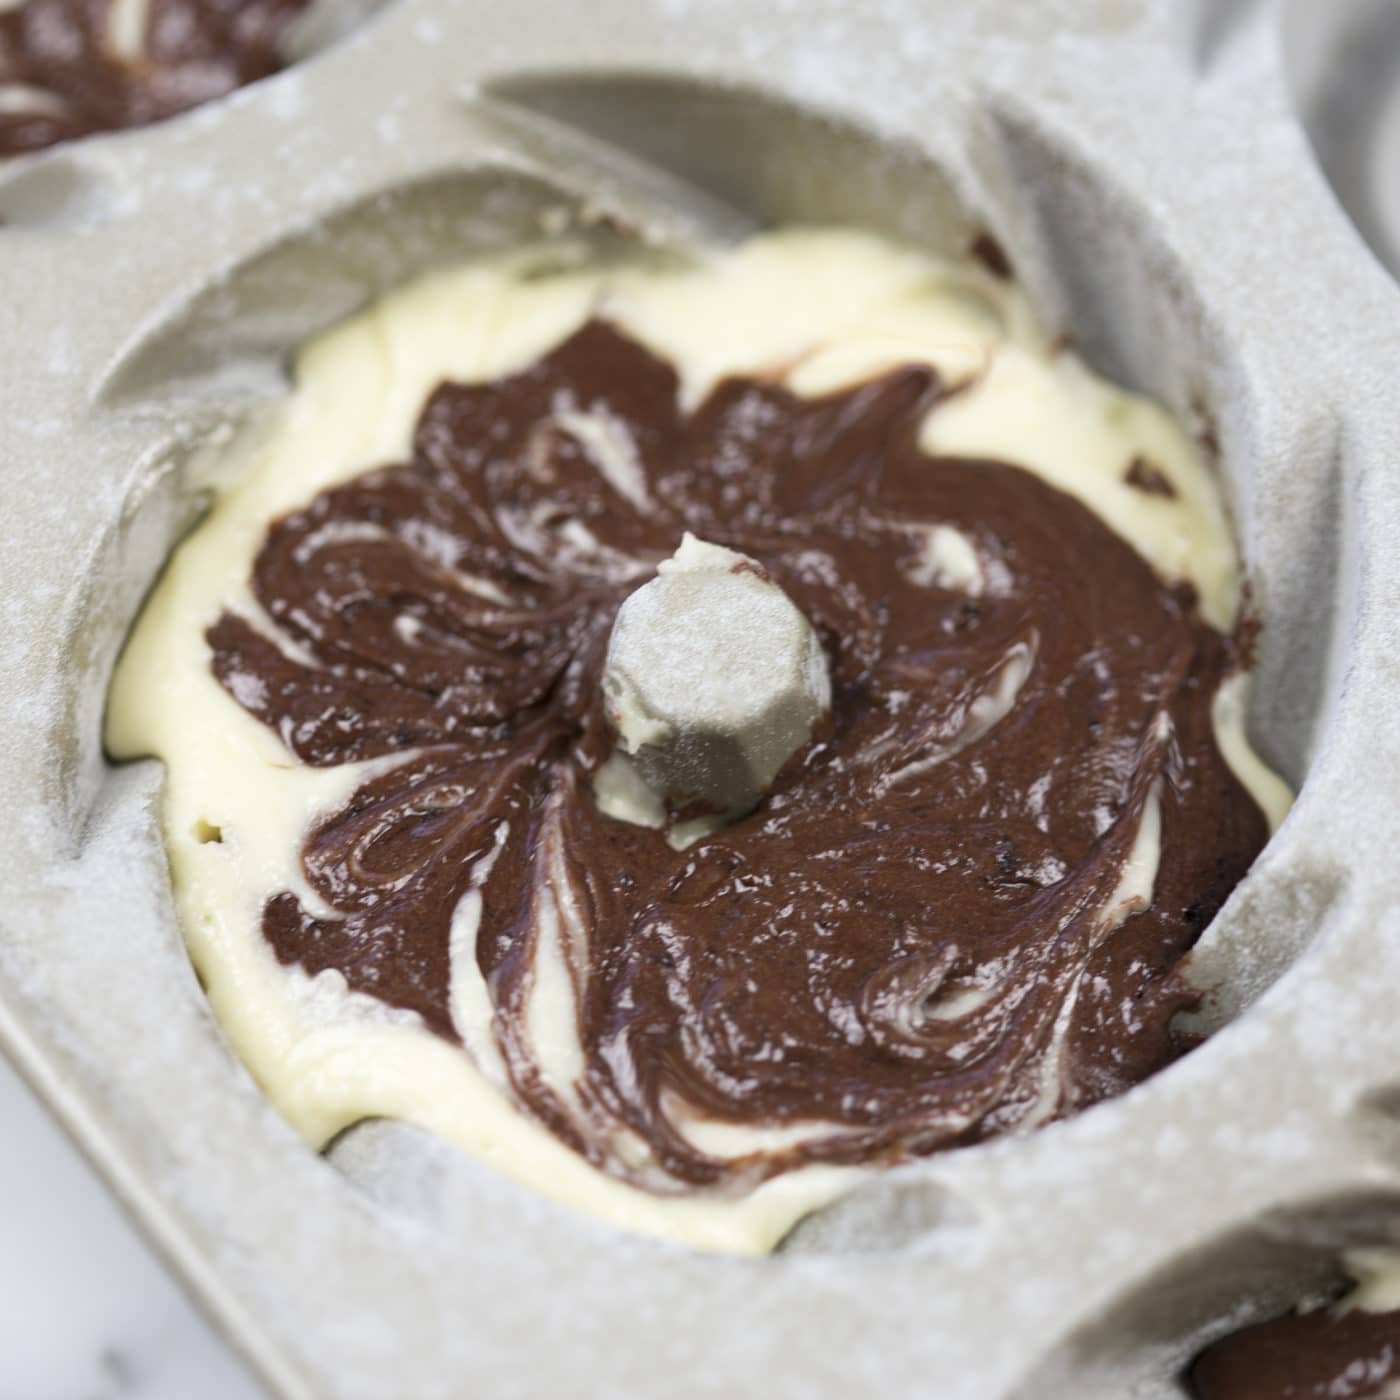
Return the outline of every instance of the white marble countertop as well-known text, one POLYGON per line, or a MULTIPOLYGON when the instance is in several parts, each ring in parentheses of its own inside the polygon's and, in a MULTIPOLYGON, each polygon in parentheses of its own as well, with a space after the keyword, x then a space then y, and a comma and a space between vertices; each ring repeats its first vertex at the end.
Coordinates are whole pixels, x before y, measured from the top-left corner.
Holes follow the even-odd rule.
POLYGON ((0 1400, 259 1400, 263 1393, 174 1283, 88 1166, 0 1057, 0 1342, 0 1400))

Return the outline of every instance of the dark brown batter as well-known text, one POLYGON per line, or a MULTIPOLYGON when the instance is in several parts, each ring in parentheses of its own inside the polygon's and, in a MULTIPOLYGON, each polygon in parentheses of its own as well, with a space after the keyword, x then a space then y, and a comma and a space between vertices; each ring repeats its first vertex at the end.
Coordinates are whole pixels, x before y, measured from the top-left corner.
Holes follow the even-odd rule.
POLYGON ((208 631, 215 673, 236 699, 310 765, 404 755, 306 838, 305 874, 339 918, 319 918, 288 891, 266 904, 263 931, 283 963, 342 971, 350 986, 412 1011, 450 1040, 449 925, 490 852, 477 951, 518 1102, 607 1171, 657 1190, 716 1184, 738 1189, 805 1161, 887 1161, 968 1142, 1117 1094, 1182 1053, 1169 1022, 1195 1001, 1179 965, 1266 839, 1266 821, 1214 744, 1210 700, 1239 659, 1237 644, 1202 623, 1189 589, 1168 586, 1092 512, 1017 466, 923 455, 917 427, 945 391, 928 368, 905 368, 845 392, 809 400, 755 379, 724 381, 692 415, 681 414, 673 368, 607 324, 594 321, 528 371, 491 384, 440 386, 420 417, 412 460, 355 478, 273 525, 254 567, 253 590, 284 643, 228 612, 208 631), (678 854, 659 832, 602 816, 590 780, 611 749, 597 683, 618 604, 676 549, 684 529, 758 559, 817 629, 831 663, 832 725, 788 765, 752 816, 678 854), (543 905, 561 908, 587 1071, 565 1097, 541 1081, 524 1017, 543 905), (728 1164, 699 1153, 675 1127, 677 1106, 740 1124, 830 1123, 804 1146, 728 1164), (602 411, 635 445, 648 500, 620 495, 555 415, 602 411), (989 584, 979 597, 916 581, 928 524, 950 525, 974 541, 989 584), (1161 854, 1151 906, 1118 923, 1108 907, 1152 793, 1160 792, 1161 854), (651 1145, 663 1171, 624 1164, 609 1145, 620 1121, 651 1145), (1019 669, 1026 676, 1003 718, 986 707, 1019 669))
POLYGON ((1124 479, 1127 484, 1149 495, 1155 495, 1170 499, 1176 498, 1176 491, 1169 478, 1147 458, 1139 455, 1132 459, 1124 474, 1124 479))
POLYGON ((10 83, 34 90, 39 98, 12 109, 0 106, 0 158, 21 155, 86 135, 154 123, 233 91, 283 67, 281 44, 292 21, 309 7, 310 0, 153 0, 140 55, 115 53, 109 33, 114 0, 28 0, 16 10, 0 12, 0 92, 10 83))
POLYGON ((1197 1400, 1375 1400, 1400 1381, 1400 1312, 1372 1313, 1355 1309, 1341 1313, 1327 1309, 1291 1315, 1237 1332, 1212 1345, 1194 1362, 1189 1381, 1197 1400))

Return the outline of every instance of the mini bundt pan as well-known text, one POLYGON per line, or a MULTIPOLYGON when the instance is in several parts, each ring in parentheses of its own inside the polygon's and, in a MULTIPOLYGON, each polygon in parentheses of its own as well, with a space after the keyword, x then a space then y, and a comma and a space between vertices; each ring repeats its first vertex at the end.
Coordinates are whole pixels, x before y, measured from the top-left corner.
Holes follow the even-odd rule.
POLYGON ((3 452, 0 661, 0 1040, 275 1394, 302 1397, 824 1397, 898 1394, 969 1400, 1180 1396, 1182 1365, 1206 1339, 1327 1283, 1341 1247, 1400 1239, 1400 661, 1400 295, 1336 205, 1296 112, 1274 5, 1205 0, 815 0, 802 4, 732 0, 399 0, 328 51, 224 102, 157 127, 68 146, 0 168, 0 435, 3 452), (291 348, 419 270, 534 236, 562 210, 606 216, 595 236, 693 240, 789 221, 854 223, 951 255, 988 229, 1002 242, 1040 310, 1103 373, 1158 397, 1215 446, 1263 629, 1250 727, 1261 753, 1300 790, 1294 811, 1199 945, 1192 973, 1208 991, 1205 1045, 1128 1095, 1038 1133, 930 1158, 877 1177, 759 1261, 705 1256, 627 1236, 550 1204, 412 1129, 373 1122, 316 1157, 264 1101, 213 1023, 179 938, 156 819, 160 765, 109 766, 100 743, 105 689, 123 638, 172 545, 200 514, 210 465, 238 426, 284 396, 291 348))

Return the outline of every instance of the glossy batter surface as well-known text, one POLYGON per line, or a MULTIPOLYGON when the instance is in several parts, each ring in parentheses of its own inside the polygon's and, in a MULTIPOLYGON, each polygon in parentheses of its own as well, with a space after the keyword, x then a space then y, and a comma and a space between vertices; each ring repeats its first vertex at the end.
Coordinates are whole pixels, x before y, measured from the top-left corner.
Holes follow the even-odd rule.
POLYGON ((1400 1393, 1400 1313, 1374 1314, 1358 1311, 1340 1314, 1324 1309, 1305 1314, 1296 1314, 1234 1334, 1206 1351, 1191 1368, 1191 1380, 1197 1400, 1390 1400, 1400 1393))
POLYGON ((1195 1400, 1396 1400, 1400 1395, 1400 1259, 1393 1249, 1356 1250, 1343 1257, 1343 1265, 1357 1283, 1335 1304, 1296 1312, 1231 1333, 1212 1344, 1191 1364, 1188 1381, 1195 1400))
POLYGON ((381 384, 376 423, 404 423, 401 455, 349 431, 293 486, 285 467, 316 440, 312 357, 291 430, 179 558, 125 660, 114 703, 114 746, 168 756, 172 851, 194 949, 219 1012, 279 1103, 317 1139, 366 1111, 393 1112, 442 1130, 541 1188, 624 1222, 720 1248, 757 1248, 869 1166, 1035 1124, 1121 1090, 1178 1054, 1169 1018, 1192 1000, 1178 964, 1262 843, 1287 797, 1241 742, 1234 561, 1210 477, 1165 415, 1098 382, 1032 331, 1014 290, 992 274, 944 267, 848 234, 763 239, 709 268, 522 276, 500 265, 399 295, 360 342, 344 332, 320 351, 338 405, 361 373, 381 384), (817 629, 832 668, 833 719, 743 822, 677 852, 645 802, 614 785, 597 681, 611 618, 688 530, 759 560, 817 629), (211 783, 221 763, 170 737, 172 680, 266 767, 261 803, 211 783), (830 299, 802 303, 802 282, 824 262, 845 271, 830 299))
POLYGON ((514 1093, 532 1112, 610 1173, 665 1187, 757 1179, 800 1161, 892 1159, 1051 1116, 1126 1088, 1176 1053, 1169 1020, 1193 999, 1174 968, 1263 844, 1266 819, 1215 748, 1210 700, 1240 655, 1088 509, 1015 466, 924 454, 918 426, 947 391, 928 368, 898 370, 850 390, 806 400, 753 379, 726 380, 686 414, 672 368, 610 325, 593 320, 527 372, 484 385, 439 387, 419 420, 412 459, 338 487, 274 526, 254 566, 253 594, 282 639, 229 611, 208 632, 215 674, 306 763, 323 766, 411 753, 311 833, 302 862, 329 914, 313 913, 289 890, 268 903, 262 930, 280 958, 416 1013, 440 1035, 458 1039, 451 1008, 452 925, 465 898, 475 911, 476 956, 514 1093), (603 652, 617 606, 689 530, 757 559, 817 629, 833 669, 833 730, 789 765, 753 816, 685 850, 598 811, 590 781, 613 748, 600 709, 603 652), (583 1071, 566 1083, 534 1054, 530 1016, 539 945, 558 941, 576 1008, 583 1071), (806 1140, 786 1152, 716 1160, 686 1138, 695 1115, 741 1126, 809 1125, 806 1140), (928 563, 932 530, 956 531, 976 557, 980 587, 949 585, 928 563), (570 414, 587 414, 631 475, 602 470, 570 414), (612 1143, 618 1121, 644 1138, 650 1160, 638 1169, 612 1143), (1122 888, 1136 859, 1149 894, 1122 888))
POLYGON ((292 23, 309 8, 310 0, 25 0, 21 4, 0 5, 0 160, 96 133, 151 124, 221 96, 283 67, 282 43, 292 23))

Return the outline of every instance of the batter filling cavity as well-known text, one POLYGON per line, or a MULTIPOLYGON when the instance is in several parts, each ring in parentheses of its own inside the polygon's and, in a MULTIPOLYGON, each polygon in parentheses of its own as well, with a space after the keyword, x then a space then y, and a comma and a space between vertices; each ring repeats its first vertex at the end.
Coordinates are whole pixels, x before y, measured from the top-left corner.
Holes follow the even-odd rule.
POLYGON ((1165 412, 1102 381, 1036 327, 1014 282, 975 261, 942 264, 853 232, 788 231, 710 258, 602 269, 553 249, 519 252, 411 286, 303 352, 293 400, 242 478, 177 555, 127 650, 112 699, 111 746, 167 760, 166 830, 185 930, 218 1014, 277 1104, 317 1143, 365 1115, 401 1116, 442 1133, 538 1188, 623 1224, 718 1249, 759 1249, 873 1168, 1047 1123, 1126 1090, 1187 1050, 1173 1019, 1198 1003, 1182 962, 1269 836, 1288 794, 1250 751, 1239 723, 1253 632, 1217 482, 1165 412))

